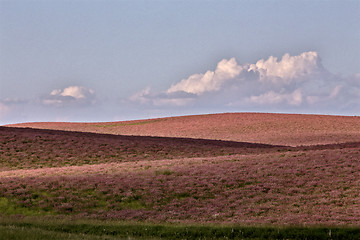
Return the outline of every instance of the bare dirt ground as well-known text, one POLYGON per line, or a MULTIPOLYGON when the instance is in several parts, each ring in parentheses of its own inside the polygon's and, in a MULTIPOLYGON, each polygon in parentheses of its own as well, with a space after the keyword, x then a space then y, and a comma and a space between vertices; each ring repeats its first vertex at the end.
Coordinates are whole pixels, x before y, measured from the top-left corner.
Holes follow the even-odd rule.
POLYGON ((88 123, 66 123, 56 122, 28 123, 9 125, 16 127, 25 127, 62 130, 127 135, 150 136, 193 138, 211 139, 233 141, 293 146, 327 144, 359 141, 360 137, 360 117, 289 114, 247 113, 227 113, 223 114, 200 115, 141 120, 116 122, 88 123))

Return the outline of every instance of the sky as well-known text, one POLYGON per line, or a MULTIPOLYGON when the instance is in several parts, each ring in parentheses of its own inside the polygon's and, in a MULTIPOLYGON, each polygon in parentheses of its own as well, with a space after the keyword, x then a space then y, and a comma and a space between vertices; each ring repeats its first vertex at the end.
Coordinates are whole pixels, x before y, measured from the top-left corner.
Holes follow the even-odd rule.
POLYGON ((295 1, 290 0, 204 1, 152 1, 148 0, 114 1, 64 1, 0 0, 0 125, 23 122, 46 121, 113 121, 184 115, 229 112, 269 112, 342 115, 360 115, 360 0, 333 0, 295 1))

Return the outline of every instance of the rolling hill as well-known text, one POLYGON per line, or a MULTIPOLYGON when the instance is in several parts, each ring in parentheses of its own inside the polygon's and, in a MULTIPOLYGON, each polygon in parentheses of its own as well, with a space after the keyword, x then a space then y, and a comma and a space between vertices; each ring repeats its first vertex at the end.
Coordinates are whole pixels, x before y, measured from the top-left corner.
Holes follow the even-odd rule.
POLYGON ((15 127, 25 127, 60 130, 100 133, 123 135, 154 136, 169 137, 194 138, 222 140, 292 146, 326 144, 359 141, 360 137, 360 117, 342 116, 309 115, 293 114, 247 113, 246 113, 227 113, 223 114, 217 114, 186 116, 142 120, 114 122, 88 123, 41 122, 35 123, 27 123, 8 125, 15 127))
POLYGON ((168 223, 215 224, 235 224, 243 226, 284 226, 320 226, 360 226, 360 125, 358 117, 317 116, 312 115, 252 114, 220 114, 216 115, 193 116, 109 123, 33 123, 19 124, 0 128, 0 216, 25 216, 45 219, 60 218, 168 223))

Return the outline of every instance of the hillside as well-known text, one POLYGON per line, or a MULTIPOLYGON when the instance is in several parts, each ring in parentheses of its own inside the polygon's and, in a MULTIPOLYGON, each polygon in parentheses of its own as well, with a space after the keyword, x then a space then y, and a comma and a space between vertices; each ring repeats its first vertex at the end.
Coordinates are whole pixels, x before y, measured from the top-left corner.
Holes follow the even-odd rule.
POLYGON ((22 128, 0 127, 0 217, 19 216, 30 216, 47 219, 53 216, 58 218, 112 220, 166 223, 214 223, 248 225, 333 225, 360 226, 360 212, 358 207, 360 202, 360 142, 338 144, 289 147, 239 142, 230 142, 198 139, 127 136, 22 128))
POLYGON ((68 166, 117 162, 115 163, 173 159, 201 157, 209 157, 225 155, 229 156, 237 154, 258 154, 270 152, 284 151, 288 148, 281 146, 251 143, 213 140, 140 136, 128 136, 67 131, 23 128, 4 127, 0 127, 0 170, 23 169, 50 167, 68 166))
POLYGON ((211 139, 233 141, 293 146, 327 144, 359 141, 360 137, 360 117, 288 114, 250 113, 226 113, 224 114, 217 114, 174 117, 132 121, 89 123, 74 123, 52 122, 26 123, 9 125, 15 127, 25 127, 60 130, 127 135, 172 137, 211 139))

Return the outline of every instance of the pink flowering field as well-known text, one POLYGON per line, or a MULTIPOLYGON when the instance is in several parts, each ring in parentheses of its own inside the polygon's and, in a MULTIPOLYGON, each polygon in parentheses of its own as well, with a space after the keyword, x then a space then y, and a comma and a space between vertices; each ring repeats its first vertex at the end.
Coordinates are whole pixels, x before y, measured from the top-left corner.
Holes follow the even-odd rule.
MULTIPOLYGON (((319 142, 315 145, 312 137, 307 143, 304 139, 293 141, 302 144, 281 144, 273 145, 255 143, 264 141, 244 142, 181 138, 128 136, 22 128, 0 127, 0 215, 9 216, 70 217, 76 219, 86 219, 138 221, 162 223, 214 223, 248 225, 299 225, 312 226, 325 225, 360 226, 360 141, 355 132, 357 125, 352 126, 353 130, 343 130, 351 120, 344 118, 344 124, 333 123, 333 127, 340 127, 328 132, 338 132, 336 140, 323 141, 325 135, 321 135, 319 142)), ((162 120, 151 124, 164 123, 171 120, 162 120)), ((145 126, 145 124, 131 126, 145 126)))

